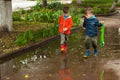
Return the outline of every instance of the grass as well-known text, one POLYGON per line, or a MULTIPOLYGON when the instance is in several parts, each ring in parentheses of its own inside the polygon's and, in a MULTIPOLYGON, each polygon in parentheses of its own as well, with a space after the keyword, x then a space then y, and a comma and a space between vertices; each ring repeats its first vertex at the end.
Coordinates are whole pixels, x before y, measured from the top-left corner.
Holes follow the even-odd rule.
POLYGON ((13 24, 15 31, 20 32, 24 32, 28 30, 32 30, 31 29, 35 31, 39 29, 46 28, 46 27, 51 27, 53 24, 54 23, 49 23, 49 26, 48 25, 48 23, 44 23, 36 22, 30 22, 18 21, 14 21, 13 24))
POLYGON ((53 26, 50 27, 46 28, 48 27, 44 28, 35 30, 37 31, 29 30, 27 31, 18 35, 15 41, 15 44, 21 45, 25 45, 31 42, 36 42, 40 40, 38 39, 45 38, 58 34, 57 28, 58 29, 56 26, 51 27, 53 26))
POLYGON ((120 7, 120 1, 117 5, 117 7, 120 7))
MULTIPOLYGON (((111 12, 109 11, 111 6, 112 6, 113 2, 113 0, 83 0, 81 4, 78 4, 74 1, 73 5, 75 6, 77 4, 78 7, 83 8, 82 11, 83 13, 85 9, 85 8, 92 7, 94 11, 95 14, 106 14, 111 12)), ((119 2, 118 5, 120 4, 119 2)))

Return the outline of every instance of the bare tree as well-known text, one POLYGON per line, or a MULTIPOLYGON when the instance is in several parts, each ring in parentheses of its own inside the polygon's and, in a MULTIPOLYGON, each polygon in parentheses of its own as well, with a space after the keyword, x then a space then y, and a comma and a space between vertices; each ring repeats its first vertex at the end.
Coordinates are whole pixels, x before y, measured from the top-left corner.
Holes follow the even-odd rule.
POLYGON ((47 0, 42 0, 43 5, 44 7, 47 6, 47 0))
POLYGON ((115 8, 119 0, 114 0, 114 1, 110 9, 110 13, 111 12, 115 11, 115 8))

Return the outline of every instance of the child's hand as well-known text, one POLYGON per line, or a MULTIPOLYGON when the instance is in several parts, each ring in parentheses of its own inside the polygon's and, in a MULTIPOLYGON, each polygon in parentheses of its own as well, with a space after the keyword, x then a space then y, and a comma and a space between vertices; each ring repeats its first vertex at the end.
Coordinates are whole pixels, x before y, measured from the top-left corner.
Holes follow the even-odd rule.
POLYGON ((63 31, 67 31, 68 29, 67 28, 63 28, 63 31))
POLYGON ((87 28, 83 27, 84 30, 87 30, 85 29, 87 28))

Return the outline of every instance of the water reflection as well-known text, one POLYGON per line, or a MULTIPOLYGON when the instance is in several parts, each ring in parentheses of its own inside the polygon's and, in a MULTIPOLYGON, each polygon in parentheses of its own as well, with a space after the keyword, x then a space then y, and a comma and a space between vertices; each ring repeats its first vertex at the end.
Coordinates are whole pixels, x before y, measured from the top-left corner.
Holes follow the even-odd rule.
POLYGON ((61 62, 60 67, 61 65, 59 72, 59 76, 60 80, 73 80, 70 72, 71 72, 71 71, 68 65, 67 53, 65 52, 61 52, 61 62))
POLYGON ((69 68, 64 68, 66 69, 60 69, 59 72, 59 80, 73 80, 72 76, 71 78, 71 73, 69 72, 71 72, 69 68))
POLYGON ((0 65, 0 80, 2 80, 2 78, 6 76, 7 74, 8 76, 11 72, 12 75, 13 71, 13 60, 11 60, 7 62, 0 65))

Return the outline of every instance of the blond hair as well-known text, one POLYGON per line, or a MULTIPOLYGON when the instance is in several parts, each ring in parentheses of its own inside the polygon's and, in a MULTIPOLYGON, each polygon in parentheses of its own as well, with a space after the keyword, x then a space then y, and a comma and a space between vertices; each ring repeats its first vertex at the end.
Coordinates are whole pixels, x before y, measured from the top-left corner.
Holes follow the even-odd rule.
POLYGON ((93 9, 92 8, 88 8, 85 10, 85 14, 89 14, 93 13, 93 9))

